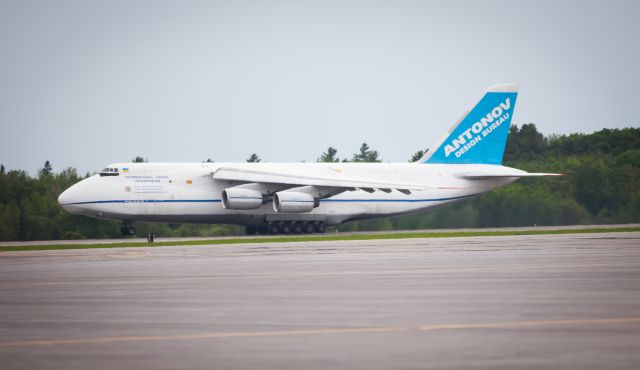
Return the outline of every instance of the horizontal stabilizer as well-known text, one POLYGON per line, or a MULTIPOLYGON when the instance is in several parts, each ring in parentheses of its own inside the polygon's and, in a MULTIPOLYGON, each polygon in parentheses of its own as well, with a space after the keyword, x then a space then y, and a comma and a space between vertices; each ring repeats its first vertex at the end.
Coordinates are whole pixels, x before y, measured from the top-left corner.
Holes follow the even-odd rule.
POLYGON ((496 178, 512 178, 529 177, 552 176, 562 176, 562 174, 550 173, 529 173, 524 171, 516 170, 511 171, 499 171, 501 172, 481 171, 467 172, 459 174, 457 176, 465 179, 474 180, 496 178))

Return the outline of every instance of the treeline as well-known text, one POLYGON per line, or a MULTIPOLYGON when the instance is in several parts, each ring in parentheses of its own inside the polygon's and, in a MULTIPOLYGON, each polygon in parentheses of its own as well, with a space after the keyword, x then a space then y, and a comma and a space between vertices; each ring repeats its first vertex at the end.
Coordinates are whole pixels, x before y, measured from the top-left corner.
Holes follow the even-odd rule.
MULTIPOLYGON (((606 129, 590 134, 553 135, 546 137, 538 132, 534 124, 511 127, 504 158, 505 165, 533 172, 556 172, 565 175, 560 177, 526 178, 477 198, 421 214, 363 222, 355 222, 339 226, 338 230, 379 230, 456 227, 483 227, 619 223, 640 222, 640 128, 606 129)), ((119 223, 115 221, 102 221, 82 216, 69 215, 57 203, 57 197, 62 191, 83 178, 74 168, 68 168, 56 173, 47 161, 35 177, 30 176, 24 171, 14 170, 7 172, 0 164, 0 240, 74 239, 120 237, 119 223)), ((243 232, 242 227, 227 225, 210 225, 135 223, 139 234, 154 233, 160 236, 206 236, 239 234, 243 232)), ((359 150, 349 158, 339 158, 337 149, 330 147, 317 159, 324 162, 381 162, 380 154, 363 143, 359 150)), ((424 151, 417 151, 408 161, 415 161, 422 157, 424 151)), ((254 153, 246 161, 259 162, 260 158, 254 153)), ((143 162, 145 158, 137 157, 132 161, 143 162)))

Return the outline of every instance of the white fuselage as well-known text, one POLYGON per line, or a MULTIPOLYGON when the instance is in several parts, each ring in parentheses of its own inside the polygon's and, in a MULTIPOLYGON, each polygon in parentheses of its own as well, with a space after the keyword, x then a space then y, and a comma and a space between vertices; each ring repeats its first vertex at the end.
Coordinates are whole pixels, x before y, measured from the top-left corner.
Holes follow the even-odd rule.
POLYGON ((112 165, 129 169, 114 176, 94 175, 74 185, 60 196, 59 201, 69 212, 98 218, 131 221, 186 222, 197 223, 228 223, 248 225, 260 225, 270 221, 317 221, 335 225, 348 221, 414 213, 435 207, 471 198, 512 182, 516 177, 492 178, 472 181, 460 177, 461 173, 486 170, 514 172, 511 168, 493 165, 450 164, 382 163, 236 163, 232 164, 216 163, 130 163, 112 165), (306 213, 277 213, 270 201, 257 209, 247 210, 225 209, 220 202, 223 189, 243 184, 241 182, 214 179, 212 175, 217 169, 230 165, 235 168, 277 172, 310 177, 365 178, 373 182, 399 182, 429 185, 429 190, 412 191, 409 195, 393 189, 389 192, 378 190, 372 192, 356 189, 346 191, 331 197, 321 199, 319 206, 306 213))

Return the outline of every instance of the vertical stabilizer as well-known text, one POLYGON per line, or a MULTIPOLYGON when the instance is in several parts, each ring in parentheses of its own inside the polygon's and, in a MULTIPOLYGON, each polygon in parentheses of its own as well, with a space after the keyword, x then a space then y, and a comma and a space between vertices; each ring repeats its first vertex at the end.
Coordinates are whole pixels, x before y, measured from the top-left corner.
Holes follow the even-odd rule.
POLYGON ((488 89, 483 97, 470 112, 469 112, 430 149, 420 162, 427 163, 456 164, 501 164, 518 92, 518 86, 511 84, 493 85, 488 89))

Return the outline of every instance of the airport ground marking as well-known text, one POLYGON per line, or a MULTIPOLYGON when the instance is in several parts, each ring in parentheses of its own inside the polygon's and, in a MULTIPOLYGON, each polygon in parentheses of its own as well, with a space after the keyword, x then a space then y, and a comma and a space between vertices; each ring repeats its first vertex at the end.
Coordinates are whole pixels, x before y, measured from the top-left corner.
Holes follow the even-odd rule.
POLYGON ((0 247, 0 251, 28 251, 51 250, 109 248, 142 247, 185 246, 197 246, 243 244, 279 243, 298 242, 382 240, 464 237, 501 236, 544 235, 577 234, 593 234, 623 232, 640 232, 640 227, 606 227, 598 228, 538 230, 533 229, 525 230, 458 231, 408 232, 357 234, 342 235, 338 234, 307 235, 297 236, 274 236, 207 239, 180 241, 160 241, 152 243, 141 241, 129 242, 78 244, 32 244, 0 247))
POLYGON ((79 345, 126 342, 142 342, 167 341, 221 339, 232 338, 261 337, 296 336, 355 334, 369 334, 399 332, 428 332, 454 330, 513 329, 522 329, 540 327, 552 327, 617 324, 640 323, 640 317, 616 317, 612 318, 584 319, 547 320, 500 322, 448 324, 436 324, 413 326, 392 326, 337 328, 319 328, 265 331, 227 332, 210 332, 186 334, 122 336, 64 339, 52 339, 30 340, 0 342, 0 348, 48 346, 57 345, 79 345))
POLYGON ((571 326, 582 325, 605 324, 630 323, 640 322, 640 317, 628 317, 624 318, 614 318, 592 319, 547 320, 527 321, 504 322, 457 324, 446 324, 426 325, 419 327, 420 331, 451 330, 468 329, 512 329, 532 327, 559 326, 571 326))

